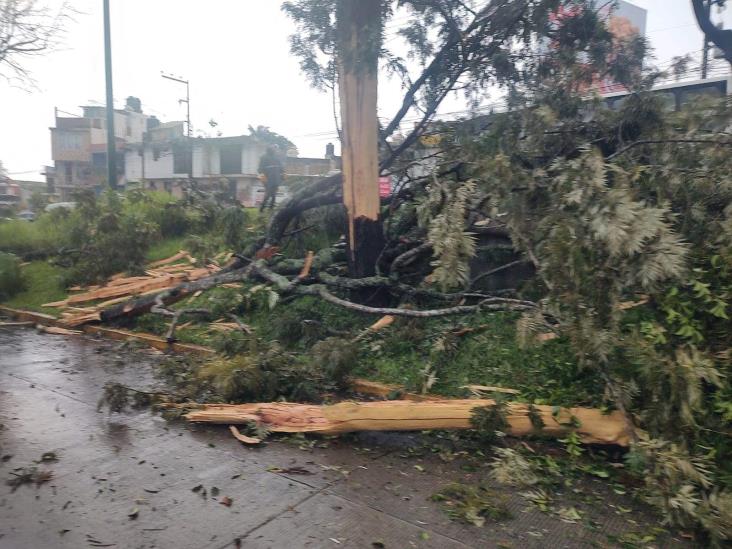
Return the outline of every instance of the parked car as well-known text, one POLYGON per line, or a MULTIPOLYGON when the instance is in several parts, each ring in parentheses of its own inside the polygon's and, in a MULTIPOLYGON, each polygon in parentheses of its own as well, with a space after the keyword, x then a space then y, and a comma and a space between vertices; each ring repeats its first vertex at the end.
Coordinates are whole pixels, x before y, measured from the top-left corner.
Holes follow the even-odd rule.
POLYGON ((35 213, 29 210, 25 210, 20 212, 16 215, 17 219, 19 219, 29 221, 34 221, 35 219, 35 213))
POLYGON ((53 203, 46 206, 45 211, 48 212, 61 208, 72 210, 76 207, 76 202, 59 202, 57 203, 53 203))

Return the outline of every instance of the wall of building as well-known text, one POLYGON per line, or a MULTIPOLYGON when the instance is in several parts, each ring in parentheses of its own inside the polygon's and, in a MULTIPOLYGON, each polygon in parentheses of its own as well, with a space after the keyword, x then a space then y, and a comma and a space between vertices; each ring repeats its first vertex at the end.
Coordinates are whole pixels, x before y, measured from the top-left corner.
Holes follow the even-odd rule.
POLYGON ((257 143, 253 143, 252 145, 244 148, 242 152, 242 172, 246 174, 258 174, 258 169, 259 161, 261 157, 265 152, 266 148, 264 145, 257 143))
POLYGON ((212 146, 204 142, 196 142, 193 147, 193 177, 205 177, 220 174, 220 158, 218 148, 212 146))
POLYGON ((174 174, 174 156, 171 148, 159 152, 157 161, 151 147, 146 147, 144 155, 145 167, 145 173, 144 175, 146 179, 187 177, 187 174, 174 174))
POLYGON ((143 158, 138 149, 134 149, 130 150, 126 150, 124 156, 124 168, 125 180, 137 182, 141 180, 143 176, 143 158))
POLYGON ((123 138, 129 143, 141 143, 143 140, 143 134, 145 133, 147 124, 147 115, 127 110, 123 115, 125 127, 125 133, 121 136, 116 132, 117 136, 123 138))

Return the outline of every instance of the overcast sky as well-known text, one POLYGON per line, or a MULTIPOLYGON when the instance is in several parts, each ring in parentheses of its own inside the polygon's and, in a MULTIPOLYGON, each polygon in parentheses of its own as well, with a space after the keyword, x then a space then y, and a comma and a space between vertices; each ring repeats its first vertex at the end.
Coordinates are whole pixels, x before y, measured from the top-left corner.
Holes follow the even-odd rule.
MULTIPOLYGON (((208 120, 215 119, 224 135, 247 134, 247 125, 265 125, 291 139, 298 146, 301 156, 323 156, 327 141, 335 141, 331 96, 311 89, 299 70, 297 60, 289 55, 288 37, 294 26, 280 10, 280 0, 111 0, 115 105, 121 108, 127 95, 140 97, 144 111, 165 120, 185 119, 185 107, 176 101, 184 95, 183 86, 160 78, 161 70, 188 78, 191 83, 191 109, 194 129, 210 131, 208 120)), ((53 125, 54 107, 79 115, 79 105, 104 103, 104 69, 102 0, 71 0, 78 13, 69 25, 63 49, 26 63, 37 81, 37 89, 14 89, 0 79, 0 159, 15 179, 42 180, 41 167, 51 163, 49 127, 53 125)), ((647 33, 660 64, 690 51, 699 56, 702 40, 691 10, 690 0, 631 0, 635 4, 648 10, 647 33)), ((390 119, 400 100, 399 88, 392 83, 380 82, 379 114, 390 119)), ((732 27, 732 8, 723 15, 726 28, 732 27)), ((454 98, 444 107, 447 111, 461 107, 454 98)), ((393 34, 396 24, 387 24, 387 39, 393 34)), ((62 0, 44 0, 52 5, 62 0)))

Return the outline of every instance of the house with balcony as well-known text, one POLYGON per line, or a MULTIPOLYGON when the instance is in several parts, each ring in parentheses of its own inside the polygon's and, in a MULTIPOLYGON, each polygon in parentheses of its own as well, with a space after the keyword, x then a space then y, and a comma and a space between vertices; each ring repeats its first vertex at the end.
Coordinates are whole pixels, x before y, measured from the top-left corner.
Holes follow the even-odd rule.
MULTIPOLYGON (((185 126, 183 122, 171 122, 150 128, 142 144, 128 144, 125 151, 124 166, 125 179, 130 184, 136 183, 145 189, 165 191, 182 198, 187 180, 192 179, 202 188, 225 187, 244 206, 251 207, 259 204, 263 196, 263 187, 258 174, 259 161, 268 145, 251 135, 223 137, 201 137, 189 139, 184 135, 185 126)), ((285 179, 280 191, 278 201, 288 196, 288 182, 305 179, 323 177, 340 168, 339 159, 333 153, 333 148, 330 144, 323 158, 309 158, 290 156, 284 157, 285 179)))
MULTIPOLYGON (((53 188, 63 202, 69 200, 74 191, 80 189, 100 190, 107 182, 107 145, 106 112, 104 106, 81 106, 82 113, 79 117, 55 110, 55 127, 50 128, 53 166, 45 172, 53 174, 53 188)), ((132 145, 141 144, 151 120, 156 120, 142 112, 140 100, 129 96, 124 109, 114 109, 115 133, 115 148, 117 152, 118 183, 124 183, 124 157, 126 148, 132 145)))

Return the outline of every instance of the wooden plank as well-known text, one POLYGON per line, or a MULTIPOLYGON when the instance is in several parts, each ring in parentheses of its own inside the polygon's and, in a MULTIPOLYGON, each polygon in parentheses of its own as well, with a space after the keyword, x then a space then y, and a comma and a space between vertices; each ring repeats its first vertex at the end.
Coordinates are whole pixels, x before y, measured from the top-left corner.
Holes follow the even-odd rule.
POLYGON ((145 280, 149 280, 149 277, 145 276, 134 276, 132 277, 128 277, 112 280, 106 284, 106 287, 117 286, 139 282, 145 280))
POLYGON ((150 263, 148 267, 154 268, 164 266, 173 263, 182 259, 186 259, 190 257, 190 253, 181 249, 179 252, 170 257, 150 263))
POLYGON ((83 327, 84 332, 91 334, 96 334, 110 339, 121 340, 136 340, 147 344, 156 349, 165 351, 170 350, 177 352, 183 352, 204 355, 216 354, 214 350, 207 347, 192 344, 176 343, 169 344, 166 339, 152 334, 133 332, 127 330, 108 328, 95 325, 87 325, 83 327))
POLYGON ((46 326, 40 324, 36 326, 38 330, 49 334, 70 336, 68 335, 80 335, 84 332, 77 330, 71 330, 60 327, 54 326, 46 326))
MULTIPOLYGON (((109 328, 93 325, 86 325, 81 329, 86 333, 93 334, 116 340, 127 340, 131 339, 140 341, 160 350, 169 350, 180 353, 190 353, 204 355, 212 355, 216 352, 210 348, 193 344, 177 343, 169 344, 164 338, 149 334, 133 332, 125 330, 109 328)), ((16 309, 0 305, 0 312, 18 320, 38 325, 63 328, 62 322, 52 316, 41 313, 16 309)))
POLYGON ((69 297, 66 301, 66 304, 82 303, 101 299, 118 297, 123 296, 133 296, 156 289, 163 289, 174 286, 183 280, 184 276, 174 275, 167 275, 164 277, 149 279, 131 284, 102 288, 95 291, 69 297))
POLYGON ((22 321, 32 322, 35 324, 40 324, 54 326, 59 326, 59 319, 53 316, 47 314, 31 311, 22 310, 0 305, 0 312, 5 314, 17 320, 22 321))
MULTIPOLYGON (((472 429, 470 419, 474 408, 494 405, 495 401, 487 399, 472 399, 467 400, 437 400, 422 402, 400 401, 386 401, 359 403, 347 402, 324 406, 279 402, 230 405, 203 405, 185 416, 189 421, 225 424, 240 424, 249 422, 255 416, 273 432, 308 432, 328 435, 359 431, 415 431, 435 429, 472 429)), ((536 409, 543 419, 545 426, 539 433, 549 436, 564 436, 572 430, 576 431, 581 441, 585 443, 627 446, 630 442, 622 413, 616 411, 606 415, 597 409, 583 408, 562 409, 558 417, 554 415, 555 407, 536 405, 536 409), (580 426, 575 428, 567 425, 569 418, 576 418, 580 426)), ((526 436, 536 434, 528 413, 528 405, 520 403, 508 403, 507 421, 509 425, 508 434, 515 436, 526 436)))
POLYGON ((63 325, 71 327, 77 327, 91 322, 100 321, 100 316, 99 312, 94 312, 92 313, 84 314, 67 317, 63 321, 63 325))

